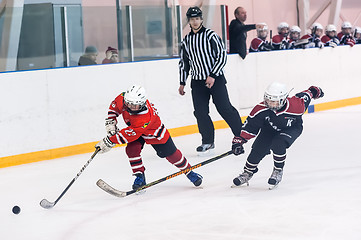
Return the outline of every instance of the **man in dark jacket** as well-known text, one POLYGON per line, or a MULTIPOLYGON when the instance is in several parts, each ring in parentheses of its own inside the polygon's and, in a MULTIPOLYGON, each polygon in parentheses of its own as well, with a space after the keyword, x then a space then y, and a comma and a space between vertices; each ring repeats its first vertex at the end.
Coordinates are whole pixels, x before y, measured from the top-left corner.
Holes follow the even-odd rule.
POLYGON ((247 40, 247 32, 254 29, 259 28, 263 28, 263 24, 253 24, 245 25, 244 22, 245 22, 247 18, 247 14, 246 10, 242 7, 237 7, 234 12, 235 18, 236 19, 232 20, 229 26, 230 46, 230 53, 238 53, 242 58, 243 59, 246 57, 247 53, 246 38, 247 40))

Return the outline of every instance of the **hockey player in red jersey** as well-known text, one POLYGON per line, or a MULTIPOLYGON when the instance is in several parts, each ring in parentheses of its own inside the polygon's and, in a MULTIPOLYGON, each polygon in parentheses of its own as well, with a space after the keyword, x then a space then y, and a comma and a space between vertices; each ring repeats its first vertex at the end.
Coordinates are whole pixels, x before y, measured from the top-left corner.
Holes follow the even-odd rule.
POLYGON ((325 46, 330 46, 334 48, 335 47, 339 45, 340 43, 339 39, 337 37, 337 30, 335 25, 330 24, 328 25, 327 25, 325 30, 325 34, 321 39, 325 46))
POLYGON ((338 33, 337 36, 340 42, 340 45, 348 45, 352 47, 357 43, 352 35, 352 26, 350 22, 343 22, 341 26, 341 32, 338 33))
POLYGON ((266 40, 266 39, 268 35, 268 27, 266 24, 262 24, 264 25, 263 28, 257 28, 257 38, 255 38, 251 41, 251 45, 249 50, 250 52, 269 51, 273 49, 272 45, 266 40))
POLYGON ((234 179, 233 183, 237 186, 247 183, 258 170, 258 165, 261 160, 272 151, 273 155, 274 165, 273 171, 268 181, 269 185, 276 186, 282 180, 283 170, 286 158, 286 151, 301 134, 303 129, 303 125, 302 116, 311 102, 311 98, 316 99, 323 97, 324 94, 321 88, 313 86, 302 92, 298 93, 292 97, 288 97, 289 92, 284 84, 278 83, 272 83, 266 90, 264 96, 264 101, 255 106, 244 123, 240 136, 234 136, 232 143, 232 150, 235 155, 244 153, 243 145, 252 138, 256 137, 251 150, 244 167, 244 172, 234 179))
MULTIPOLYGON (((132 188, 135 190, 146 184, 144 172, 145 168, 142 161, 141 152, 145 143, 152 145, 159 157, 164 158, 181 170, 191 167, 187 160, 180 151, 176 147, 167 129, 161 121, 156 110, 153 105, 147 100, 144 88, 133 84, 127 91, 122 93, 115 98, 110 105, 105 125, 108 136, 101 140, 96 146, 101 148, 100 154, 108 151, 117 144, 127 144, 125 150, 129 160, 133 173, 136 177, 132 188), (117 127, 117 119, 121 114, 128 127, 119 130, 117 127)), ((199 186, 202 182, 202 176, 192 171, 185 174, 195 186, 199 186)))
POLYGON ((284 22, 282 22, 278 25, 277 29, 278 31, 278 35, 273 36, 272 39, 272 45, 274 49, 275 50, 279 50, 288 49, 288 44, 289 40, 288 36, 289 32, 289 27, 288 23, 284 22))

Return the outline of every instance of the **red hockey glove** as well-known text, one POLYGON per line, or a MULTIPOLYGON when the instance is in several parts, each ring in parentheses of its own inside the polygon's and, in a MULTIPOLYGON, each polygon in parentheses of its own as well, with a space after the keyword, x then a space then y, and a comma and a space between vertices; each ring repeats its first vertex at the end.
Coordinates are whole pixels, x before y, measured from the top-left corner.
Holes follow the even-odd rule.
POLYGON ((312 98, 315 99, 322 98, 324 95, 324 93, 320 87, 312 86, 307 90, 311 91, 312 95, 312 98))
POLYGON ((233 154, 238 155, 242 154, 244 153, 244 149, 243 144, 247 142, 246 140, 241 137, 235 136, 232 141, 232 150, 233 154))

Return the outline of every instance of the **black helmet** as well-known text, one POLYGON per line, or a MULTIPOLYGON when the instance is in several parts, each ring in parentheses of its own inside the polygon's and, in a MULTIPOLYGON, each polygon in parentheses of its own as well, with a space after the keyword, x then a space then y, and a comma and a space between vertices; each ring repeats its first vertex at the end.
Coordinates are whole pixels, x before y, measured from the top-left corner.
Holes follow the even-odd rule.
POLYGON ((187 11, 186 15, 188 19, 192 17, 202 17, 202 12, 200 8, 196 6, 194 7, 190 7, 187 11))

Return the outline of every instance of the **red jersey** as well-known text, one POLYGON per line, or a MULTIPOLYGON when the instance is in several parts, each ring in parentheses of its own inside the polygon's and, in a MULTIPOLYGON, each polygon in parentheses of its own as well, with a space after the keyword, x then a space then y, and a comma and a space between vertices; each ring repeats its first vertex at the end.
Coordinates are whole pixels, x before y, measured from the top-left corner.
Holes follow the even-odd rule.
POLYGON ((147 99, 146 104, 146 109, 136 114, 132 114, 126 111, 126 107, 124 105, 124 93, 122 93, 114 99, 110 105, 108 113, 108 118, 115 119, 121 114, 124 120, 124 122, 129 126, 118 131, 114 136, 110 136, 110 140, 115 143, 122 144, 132 142, 136 140, 140 137, 144 139, 146 143, 151 144, 162 144, 166 143, 170 136, 169 132, 161 121, 156 110, 153 105, 147 99))
POLYGON ((356 42, 354 38, 350 35, 345 35, 341 32, 340 31, 337 35, 338 38, 340 42, 340 45, 350 45, 352 48, 356 43, 356 42))

